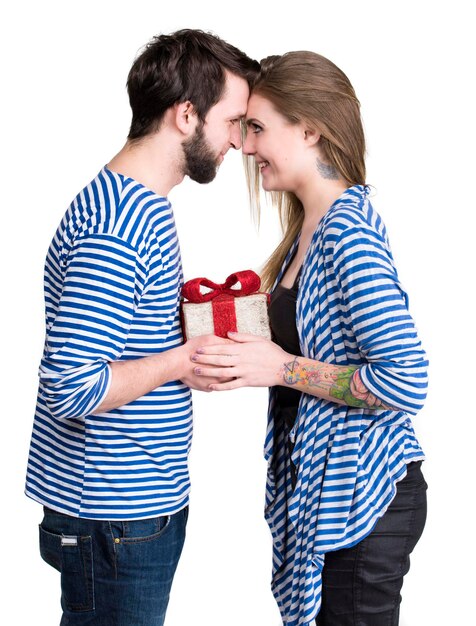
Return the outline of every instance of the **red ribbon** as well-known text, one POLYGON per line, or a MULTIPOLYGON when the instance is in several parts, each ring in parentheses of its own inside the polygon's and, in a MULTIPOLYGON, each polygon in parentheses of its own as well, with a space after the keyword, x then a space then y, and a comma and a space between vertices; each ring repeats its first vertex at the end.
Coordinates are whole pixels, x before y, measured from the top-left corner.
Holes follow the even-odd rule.
POLYGON ((253 270, 244 270, 230 275, 223 284, 219 284, 215 283, 206 278, 195 278, 185 283, 182 290, 182 296, 190 302, 197 303, 201 303, 210 301, 221 295, 226 295, 235 297, 240 296, 249 295, 258 291, 260 287, 261 283, 259 276, 253 270), (211 289, 211 291, 203 294, 200 289, 203 286, 211 289), (241 289, 231 287, 237 283, 241 283, 241 289))
POLYGON ((235 297, 250 295, 258 291, 261 283, 259 276, 251 270, 244 270, 246 271, 237 272, 229 276, 224 283, 220 284, 215 283, 206 278, 202 277, 191 280, 184 284, 182 291, 182 295, 190 302, 195 303, 202 303, 212 301, 212 308, 215 334, 220 337, 227 337, 227 332, 233 331, 237 332, 237 323, 234 302, 235 297), (201 286, 211 289, 211 291, 204 293, 201 292, 201 286), (238 283, 241 283, 241 288, 231 288, 238 283))

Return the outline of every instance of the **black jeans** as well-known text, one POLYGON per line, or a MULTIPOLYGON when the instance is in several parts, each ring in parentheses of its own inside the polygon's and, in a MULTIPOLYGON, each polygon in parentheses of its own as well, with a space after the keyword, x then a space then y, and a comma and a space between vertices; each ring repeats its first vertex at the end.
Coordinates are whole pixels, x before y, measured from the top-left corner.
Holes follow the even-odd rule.
POLYGON ((409 463, 406 477, 397 484, 397 493, 391 504, 370 535, 352 548, 326 553, 323 574, 322 606, 316 621, 316 626, 397 626, 399 622, 400 593, 404 575, 408 572, 410 565, 410 555, 423 531, 426 519, 426 492, 427 486, 421 471, 421 462, 409 463))

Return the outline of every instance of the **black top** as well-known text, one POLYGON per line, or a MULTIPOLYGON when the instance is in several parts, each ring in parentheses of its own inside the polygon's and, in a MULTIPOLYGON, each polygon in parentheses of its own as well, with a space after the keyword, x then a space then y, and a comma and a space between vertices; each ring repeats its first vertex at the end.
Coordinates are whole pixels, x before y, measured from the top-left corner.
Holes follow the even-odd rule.
MULTIPOLYGON (((279 283, 271 295, 269 311, 270 324, 274 341, 287 352, 297 356, 301 356, 298 333, 296 326, 296 303, 299 283, 300 271, 292 288, 285 288, 279 283)), ((289 428, 293 427, 301 395, 301 392, 291 388, 277 385, 277 404, 289 428)))

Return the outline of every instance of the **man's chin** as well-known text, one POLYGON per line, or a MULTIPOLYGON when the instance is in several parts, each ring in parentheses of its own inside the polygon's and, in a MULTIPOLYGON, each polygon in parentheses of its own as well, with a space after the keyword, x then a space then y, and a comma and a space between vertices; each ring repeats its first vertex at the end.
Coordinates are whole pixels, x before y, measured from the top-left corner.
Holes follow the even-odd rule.
POLYGON ((211 171, 203 172, 189 173, 188 175, 191 180, 200 184, 207 184, 211 182, 215 179, 218 170, 218 166, 213 172, 211 171))

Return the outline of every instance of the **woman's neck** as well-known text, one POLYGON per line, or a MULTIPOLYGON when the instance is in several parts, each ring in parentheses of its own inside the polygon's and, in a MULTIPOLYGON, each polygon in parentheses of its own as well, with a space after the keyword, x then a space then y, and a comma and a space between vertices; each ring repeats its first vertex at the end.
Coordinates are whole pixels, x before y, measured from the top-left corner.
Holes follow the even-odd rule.
POLYGON ((340 178, 331 180, 324 179, 318 175, 307 180, 305 184, 296 193, 304 208, 304 221, 303 228, 309 224, 316 226, 324 216, 332 205, 343 193, 349 186, 348 182, 340 178))

